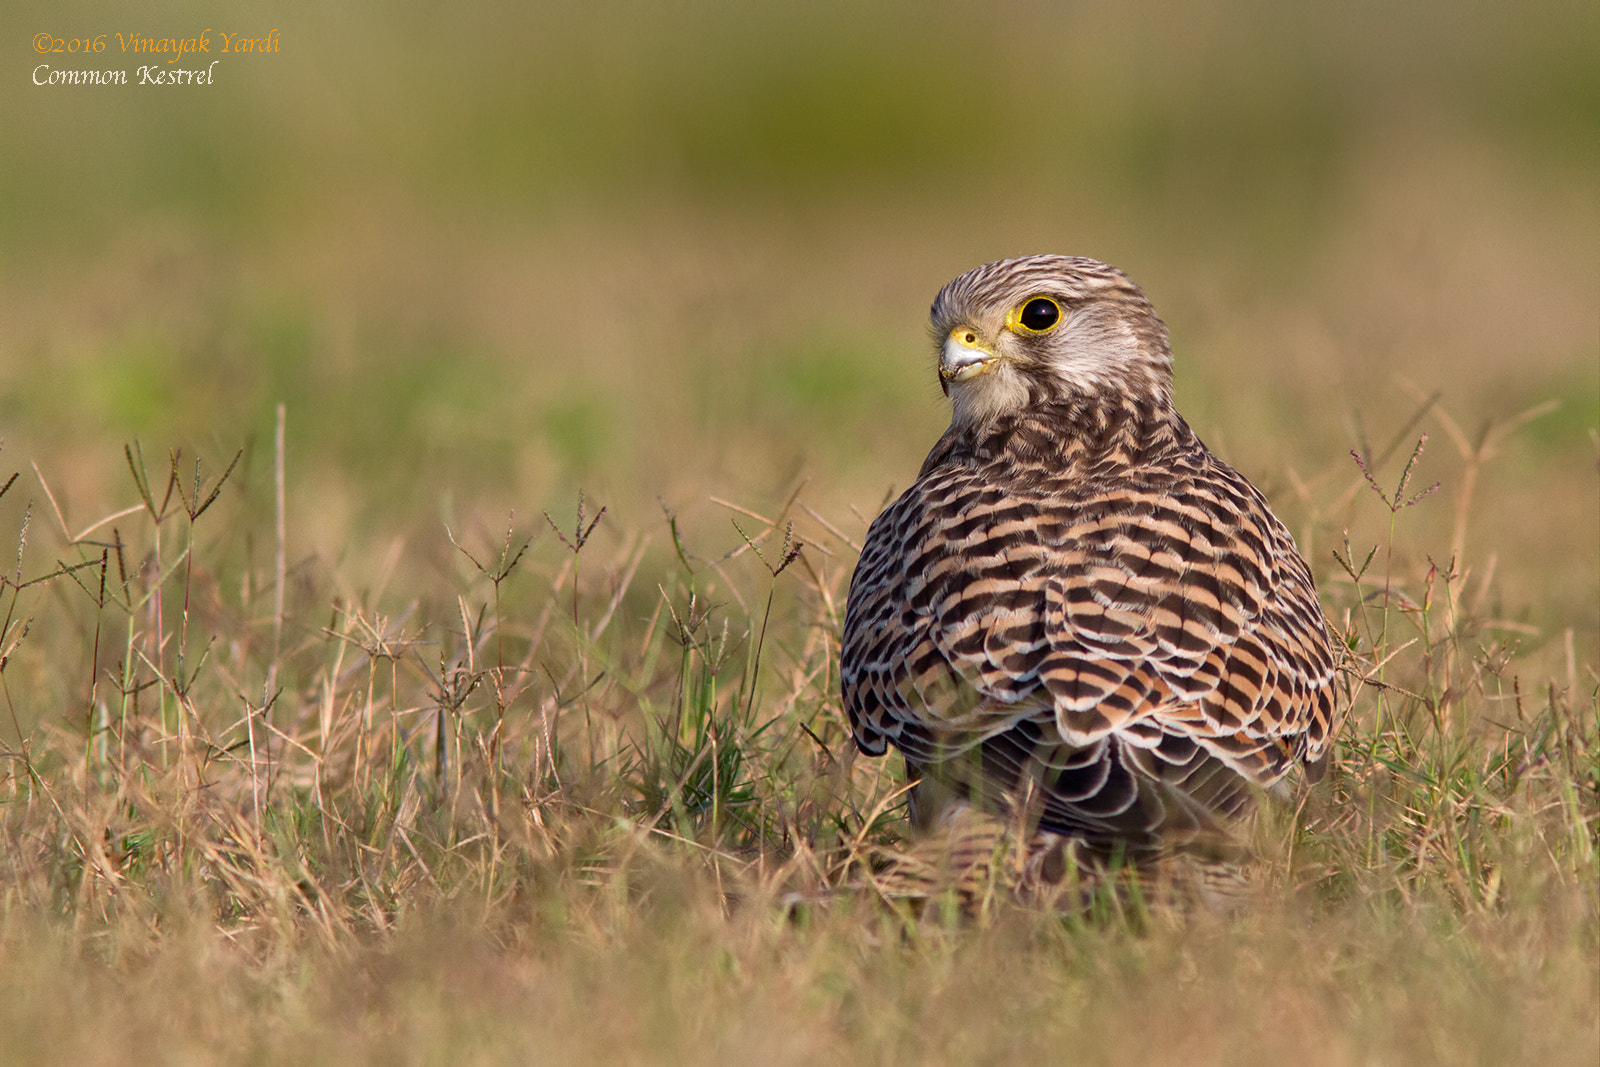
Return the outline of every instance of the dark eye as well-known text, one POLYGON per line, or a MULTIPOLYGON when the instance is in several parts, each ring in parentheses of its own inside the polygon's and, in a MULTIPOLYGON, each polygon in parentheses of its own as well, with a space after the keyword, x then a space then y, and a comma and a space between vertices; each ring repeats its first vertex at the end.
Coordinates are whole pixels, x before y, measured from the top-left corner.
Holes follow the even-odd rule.
POLYGON ((1060 306, 1053 300, 1047 297, 1035 297, 1025 303, 1018 314, 1018 323, 1027 330, 1034 332, 1043 332, 1048 330, 1058 322, 1060 317, 1060 306))

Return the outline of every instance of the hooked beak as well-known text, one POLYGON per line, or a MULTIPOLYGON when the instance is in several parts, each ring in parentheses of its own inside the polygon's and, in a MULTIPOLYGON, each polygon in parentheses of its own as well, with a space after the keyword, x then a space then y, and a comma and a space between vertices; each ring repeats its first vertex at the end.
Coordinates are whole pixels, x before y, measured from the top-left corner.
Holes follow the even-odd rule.
POLYGON ((967 326, 956 326, 941 346, 939 365, 939 374, 942 386, 947 393, 950 384, 964 382, 990 369, 996 362, 998 358, 992 347, 982 340, 977 331, 967 326))

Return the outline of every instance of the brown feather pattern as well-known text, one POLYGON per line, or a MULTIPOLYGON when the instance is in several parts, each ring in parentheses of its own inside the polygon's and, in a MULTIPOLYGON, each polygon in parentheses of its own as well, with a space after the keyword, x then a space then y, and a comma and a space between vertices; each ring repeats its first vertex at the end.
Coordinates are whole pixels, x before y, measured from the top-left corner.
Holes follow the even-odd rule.
POLYGON ((1278 789, 1301 766, 1318 772, 1330 749, 1336 713, 1333 651, 1311 573, 1259 490, 1207 449, 1171 405, 1167 333, 1136 286, 1104 263, 1053 256, 989 264, 950 283, 933 308, 937 335, 965 322, 998 338, 1004 312, 1035 294, 1047 294, 1064 309, 1060 337, 1000 338, 1007 383, 963 382, 1021 398, 1008 406, 976 406, 982 417, 956 420, 928 456, 915 483, 873 522, 852 581, 842 642, 841 685, 856 744, 869 755, 899 748, 918 783, 913 813, 924 825, 937 815, 935 796, 963 798, 984 809, 1002 810, 1027 787, 1039 830, 1131 852, 1226 837, 1229 822, 1249 810, 1257 791, 1278 789), (1109 355, 1094 347, 1103 336, 1126 342, 1109 355))

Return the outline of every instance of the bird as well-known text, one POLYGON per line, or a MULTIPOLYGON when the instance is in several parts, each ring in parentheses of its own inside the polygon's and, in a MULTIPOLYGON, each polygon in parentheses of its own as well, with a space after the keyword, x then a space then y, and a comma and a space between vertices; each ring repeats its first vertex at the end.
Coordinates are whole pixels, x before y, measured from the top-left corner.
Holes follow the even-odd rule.
POLYGON ((1209 450, 1174 407, 1169 333, 1142 290, 1117 268, 1087 257, 1036 255, 990 262, 956 277, 937 294, 930 316, 940 387, 951 404, 951 420, 909 487, 871 522, 851 581, 840 644, 840 683, 854 744, 865 756, 883 756, 891 746, 904 755, 913 830, 1009 821, 1032 842, 1033 869, 1059 868, 1063 851, 1078 861, 1144 866, 1177 854, 1235 867, 1249 858, 1240 827, 1261 799, 1319 779, 1331 759, 1340 705, 1336 648, 1308 566, 1260 490, 1209 450))

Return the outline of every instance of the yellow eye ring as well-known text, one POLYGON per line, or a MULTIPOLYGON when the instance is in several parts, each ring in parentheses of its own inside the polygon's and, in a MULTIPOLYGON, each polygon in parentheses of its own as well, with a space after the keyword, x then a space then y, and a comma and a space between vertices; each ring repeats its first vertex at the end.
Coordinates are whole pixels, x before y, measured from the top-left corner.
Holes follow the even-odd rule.
POLYGON ((1061 306, 1052 298, 1040 294, 1030 298, 1012 310, 1007 319, 1007 326, 1017 333, 1035 335, 1047 333, 1058 325, 1062 318, 1061 306))

